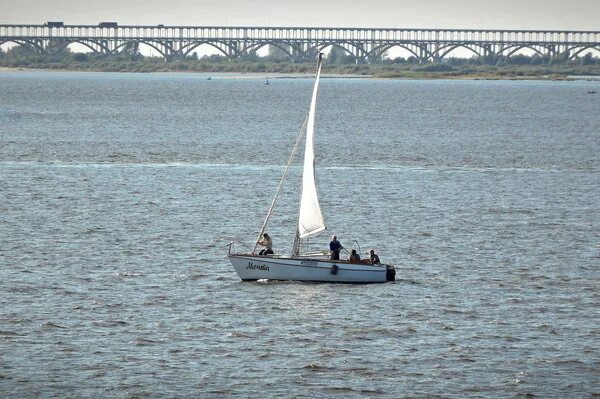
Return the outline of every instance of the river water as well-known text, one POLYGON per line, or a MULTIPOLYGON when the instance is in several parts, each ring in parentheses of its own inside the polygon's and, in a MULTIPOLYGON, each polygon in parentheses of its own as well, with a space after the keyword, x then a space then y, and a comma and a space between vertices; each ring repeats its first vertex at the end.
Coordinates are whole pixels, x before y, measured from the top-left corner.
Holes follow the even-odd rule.
MULTIPOLYGON (((378 285, 345 285, 261 282, 241 283, 226 258, 226 245, 235 239, 250 244, 258 232, 311 99, 312 79, 273 79, 267 87, 263 77, 208 77, 197 74, 134 74, 43 72, 0 72, 0 396, 7 398, 40 397, 261 397, 395 398, 410 397, 588 397, 600 395, 600 208, 600 97, 587 93, 597 82, 419 81, 356 79, 322 79, 317 116, 317 175, 327 232, 312 240, 315 247, 325 248, 333 232, 347 248, 376 249, 384 261, 397 265, 397 282, 378 285)), ((269 228, 277 253, 289 253, 294 235, 299 169, 295 165, 269 228)))

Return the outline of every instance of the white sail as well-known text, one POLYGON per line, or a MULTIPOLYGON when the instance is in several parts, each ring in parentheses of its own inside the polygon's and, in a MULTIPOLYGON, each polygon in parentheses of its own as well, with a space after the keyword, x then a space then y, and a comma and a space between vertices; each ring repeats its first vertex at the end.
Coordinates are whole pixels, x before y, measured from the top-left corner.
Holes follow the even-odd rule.
POLYGON ((319 59, 316 78, 308 118, 306 132, 306 140, 304 158, 302 192, 300 203, 298 225, 298 234, 301 239, 324 230, 325 226, 318 199, 316 186, 314 164, 314 128, 316 104, 322 62, 320 54, 319 59))

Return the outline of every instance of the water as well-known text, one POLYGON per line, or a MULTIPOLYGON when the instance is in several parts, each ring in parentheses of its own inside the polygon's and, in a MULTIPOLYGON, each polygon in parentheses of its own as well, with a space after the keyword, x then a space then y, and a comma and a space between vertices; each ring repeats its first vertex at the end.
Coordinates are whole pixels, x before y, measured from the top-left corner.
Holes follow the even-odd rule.
MULTIPOLYGON (((589 82, 408 81, 324 79, 319 99, 317 135, 318 181, 328 234, 335 233, 348 248, 358 241, 363 252, 375 247, 384 261, 398 265, 398 282, 366 286, 267 282, 241 283, 225 257, 227 243, 238 238, 249 244, 256 235, 309 104, 311 79, 275 79, 265 87, 264 77, 227 79, 185 74, 128 74, 0 72, 0 393, 2 397, 383 397, 588 397, 600 394, 599 383, 600 135, 599 98, 587 94, 589 82)), ((289 253, 295 225, 297 186, 287 186, 270 228, 277 252, 289 253)), ((327 233, 312 241, 315 247, 327 247, 327 233)), ((299 172, 295 166, 289 179, 294 182, 299 172)))

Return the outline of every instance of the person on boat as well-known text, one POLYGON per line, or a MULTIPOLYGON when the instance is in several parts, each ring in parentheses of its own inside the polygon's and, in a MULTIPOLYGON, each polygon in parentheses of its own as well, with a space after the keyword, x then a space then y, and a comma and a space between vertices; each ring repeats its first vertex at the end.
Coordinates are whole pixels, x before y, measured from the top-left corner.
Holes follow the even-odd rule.
POLYGON ((370 263, 373 264, 380 264, 380 259, 378 255, 377 255, 373 249, 371 249, 370 252, 370 263))
POLYGON ((329 245, 331 253, 331 255, 330 259, 333 260, 338 260, 340 259, 339 254, 340 256, 340 252, 343 247, 341 243, 337 240, 337 236, 333 235, 331 241, 329 245))
POLYGON ((266 233, 264 233, 261 240, 257 243, 260 245, 266 247, 260 251, 259 254, 260 256, 266 255, 275 254, 274 253, 272 249, 272 245, 273 245, 271 237, 266 233))
POLYGON ((352 263, 360 263, 361 259, 360 256, 355 249, 352 249, 350 254, 348 257, 348 261, 350 261, 352 263))

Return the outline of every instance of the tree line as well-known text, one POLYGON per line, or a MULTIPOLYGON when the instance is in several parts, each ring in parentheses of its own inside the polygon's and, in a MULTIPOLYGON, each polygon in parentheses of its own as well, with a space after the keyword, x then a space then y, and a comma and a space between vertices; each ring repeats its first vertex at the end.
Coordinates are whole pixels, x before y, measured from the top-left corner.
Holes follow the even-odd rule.
MULTIPOLYGON (((251 52, 236 60, 231 60, 223 55, 217 54, 199 56, 196 52, 185 58, 176 58, 169 60, 159 57, 145 56, 140 53, 137 46, 126 47, 121 53, 113 55, 73 52, 67 46, 60 51, 44 54, 27 47, 17 46, 4 51, 0 48, 0 67, 81 70, 146 72, 164 71, 219 72, 294 73, 313 73, 314 66, 312 62, 289 62, 289 53, 278 47, 270 46, 267 54, 262 56, 255 52, 251 52)), ((600 75, 600 59, 589 53, 571 60, 568 54, 560 54, 552 58, 548 56, 519 54, 508 57, 491 56, 463 58, 446 58, 438 62, 423 63, 416 57, 400 57, 392 59, 385 53, 367 63, 357 63, 356 59, 341 48, 333 45, 324 65, 324 73, 371 75, 385 77, 424 77, 490 74, 501 77, 538 76, 552 75, 563 76, 579 74, 592 75, 600 75)))

